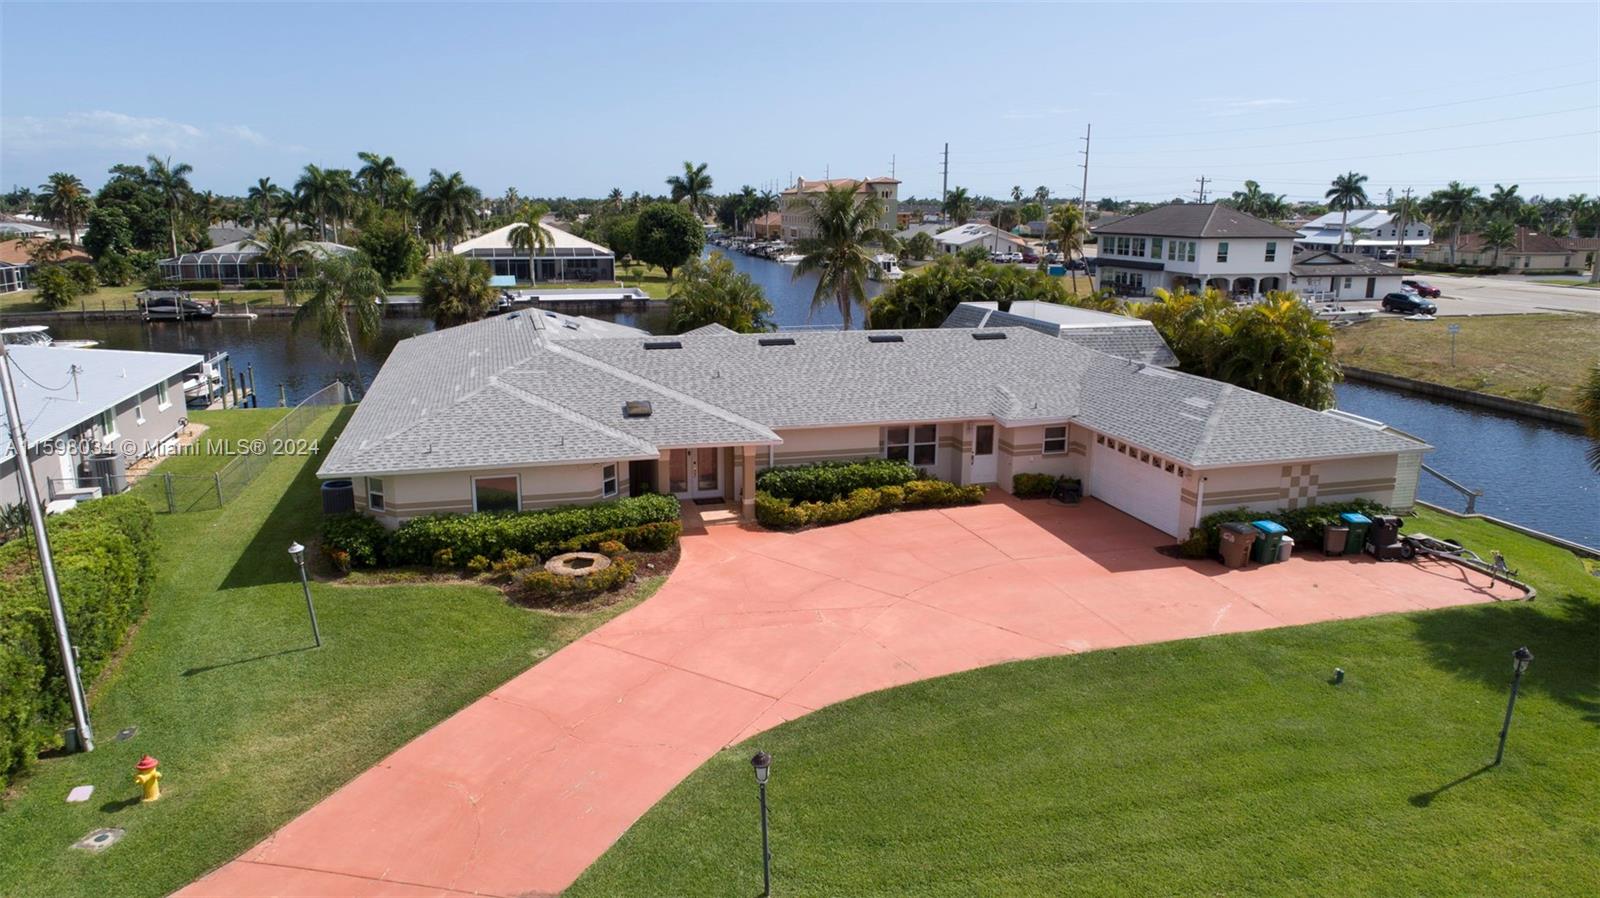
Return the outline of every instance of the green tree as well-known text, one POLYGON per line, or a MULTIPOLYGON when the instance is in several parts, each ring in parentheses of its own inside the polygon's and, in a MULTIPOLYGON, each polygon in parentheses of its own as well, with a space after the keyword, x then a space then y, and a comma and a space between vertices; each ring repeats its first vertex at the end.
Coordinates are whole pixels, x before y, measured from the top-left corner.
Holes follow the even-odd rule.
POLYGON ((873 329, 937 328, 961 302, 996 302, 1001 310, 1007 310, 1016 301, 1037 301, 1068 305, 1081 304, 1066 291, 1060 280, 1033 268, 992 264, 986 260, 970 265, 956 257, 943 257, 915 274, 895 282, 868 305, 867 324, 873 329))
POLYGON ((399 166, 391 156, 384 156, 371 152, 358 152, 358 157, 363 164, 355 176, 363 191, 382 209, 388 209, 393 198, 393 190, 406 175, 405 170, 399 166))
POLYGON ((248 242, 260 250, 262 261, 273 266, 276 271, 287 302, 292 302, 293 296, 289 288, 289 271, 311 261, 303 240, 299 233, 289 226, 276 222, 257 232, 248 242))
POLYGON ((36 297, 47 309, 56 310, 66 308, 79 293, 78 283, 61 266, 55 265, 40 266, 31 279, 36 297))
POLYGON ((272 183, 270 178, 259 178, 256 184, 248 189, 246 198, 251 210, 251 221, 258 227, 276 219, 279 209, 281 189, 272 183))
POLYGON ((508 239, 511 249, 526 253, 529 258, 529 278, 531 284, 537 282, 537 255, 552 246, 552 235, 542 222, 543 218, 549 214, 549 208, 543 203, 524 203, 516 220, 508 234, 508 239))
POLYGON ((126 214, 121 208, 113 206, 95 208, 89 215, 87 228, 83 240, 83 247, 97 259, 109 253, 127 253, 133 250, 133 231, 126 214))
POLYGON ((77 227, 87 218, 93 205, 88 190, 77 176, 64 172, 57 172, 50 175, 46 183, 40 186, 36 201, 37 206, 43 215, 58 225, 64 225, 69 231, 69 243, 77 243, 77 227))
POLYGON ((372 266, 380 275, 387 288, 417 272, 423 262, 424 248, 420 241, 405 224, 402 216, 393 212, 376 214, 368 219, 357 241, 357 246, 368 258, 372 266))
POLYGON ((1508 187, 1496 183, 1486 203, 1486 209, 1489 215, 1513 219, 1524 202, 1523 198, 1518 195, 1519 185, 1513 184, 1508 187))
POLYGON ((1057 207, 1052 213, 1047 228, 1047 237, 1055 242, 1069 265, 1073 286, 1073 293, 1077 294, 1077 268, 1070 268, 1075 255, 1081 259, 1087 232, 1081 208, 1069 203, 1057 207))
POLYGON ((100 284, 108 286, 124 286, 132 283, 137 272, 133 263, 127 255, 117 251, 108 251, 97 257, 94 264, 100 284))
POLYGON ((901 254, 903 258, 915 260, 925 260, 931 257, 938 249, 932 235, 925 231, 918 231, 904 241, 901 254))
POLYGON ((303 327, 315 327, 320 345, 328 352, 336 356, 347 351, 352 362, 357 392, 365 392, 356 344, 371 345, 380 331, 384 292, 381 278, 360 253, 343 256, 331 256, 312 264, 310 272, 299 277, 290 288, 291 295, 302 303, 291 321, 291 332, 296 333, 303 327))
POLYGON ((683 173, 666 178, 666 184, 670 187, 672 203, 687 202, 688 207, 697 217, 704 214, 708 209, 713 180, 706 170, 707 163, 696 165, 686 160, 683 164, 683 173))
POLYGON ((1502 217, 1489 222, 1482 230, 1479 236, 1483 246, 1493 250, 1493 258, 1492 267, 1499 267, 1500 255, 1502 250, 1516 246, 1517 228, 1510 220, 1502 217))
POLYGON ((179 255, 177 238, 178 222, 181 209, 193 192, 188 177, 193 171, 193 167, 186 163, 173 164, 170 157, 162 159, 152 154, 147 156, 145 180, 157 190, 167 213, 172 258, 179 255))
POLYGON ((1445 187, 1432 193, 1422 203, 1422 210, 1437 223, 1446 224, 1451 228, 1450 257, 1451 264, 1456 264, 1460 232, 1464 224, 1473 218, 1480 203, 1478 187, 1466 187, 1458 181, 1452 181, 1445 187))
POLYGON ((670 329, 676 334, 715 323, 740 333, 766 332, 774 329, 771 319, 772 307, 760 287, 746 274, 737 271, 728 259, 720 253, 713 253, 707 261, 692 257, 683 267, 675 281, 670 298, 670 329))
POLYGON ((627 257, 636 257, 635 244, 636 215, 614 215, 607 218, 600 232, 601 236, 600 242, 612 251, 615 257, 619 261, 627 257))
POLYGON ((959 225, 964 224, 973 216, 973 202, 966 188, 959 186, 950 190, 941 204, 941 211, 949 219, 959 225))
POLYGON ((700 254, 705 242, 705 231, 697 216, 685 206, 677 203, 654 203, 641 211, 636 221, 634 232, 634 255, 643 262, 661 267, 671 279, 674 270, 700 254))
POLYGON ((490 284, 491 272, 487 264, 477 259, 446 253, 430 261, 422 270, 420 296, 423 310, 440 329, 483 319, 488 314, 498 296, 490 284))
POLYGON ((432 169, 427 183, 417 194, 415 204, 416 215, 424 236, 436 243, 451 244, 464 238, 472 228, 482 196, 478 190, 468 185, 459 170, 447 176, 436 169, 432 169))
POLYGON ((1349 211, 1362 208, 1369 201, 1364 189, 1367 176, 1350 171, 1335 178, 1325 196, 1330 208, 1341 211, 1341 231, 1340 252, 1344 251, 1344 247, 1347 242, 1347 224, 1349 211))
POLYGON ((1590 443, 1586 453, 1589 464, 1596 473, 1600 473, 1600 360, 1591 366, 1587 376, 1579 390, 1577 401, 1578 410, 1583 419, 1585 431, 1590 443))
POLYGON ((796 249, 802 256, 792 276, 795 280, 814 273, 819 277, 810 305, 813 312, 831 299, 842 317, 844 329, 851 328, 853 304, 866 304, 865 287, 872 254, 868 246, 892 241, 892 235, 880 227, 884 212, 883 202, 872 192, 858 192, 855 184, 828 185, 823 191, 806 194, 805 198, 812 221, 812 235, 799 241, 796 249))
POLYGON ((1009 231, 1019 225, 1019 218, 1017 210, 1010 206, 1003 206, 996 210, 991 223, 995 227, 1003 231, 1009 231))

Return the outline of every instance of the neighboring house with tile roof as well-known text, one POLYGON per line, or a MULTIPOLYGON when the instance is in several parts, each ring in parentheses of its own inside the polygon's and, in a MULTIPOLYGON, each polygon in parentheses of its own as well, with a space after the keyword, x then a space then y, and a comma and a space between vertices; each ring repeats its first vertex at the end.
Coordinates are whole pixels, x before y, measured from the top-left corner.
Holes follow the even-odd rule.
POLYGON ((1252 297, 1287 288, 1296 233, 1222 204, 1175 203, 1092 228, 1097 238, 1096 274, 1099 286, 1126 295, 1150 295, 1157 289, 1198 291, 1209 287, 1237 297, 1252 297))
POLYGON ((1295 255, 1291 269, 1291 289, 1311 297, 1333 299, 1380 299, 1388 293, 1401 291, 1404 272, 1370 257, 1327 251, 1323 252, 1307 251, 1295 255))
POLYGON ((879 177, 860 179, 849 178, 809 180, 802 177, 797 179, 794 185, 782 191, 780 197, 781 238, 793 242, 814 236, 814 222, 810 207, 810 198, 834 186, 853 186, 857 194, 871 193, 877 196, 883 206, 883 216, 878 227, 893 233, 898 227, 899 202, 898 197, 899 181, 890 177, 879 177))
POLYGON ((782 237, 783 217, 782 212, 774 210, 742 225, 741 232, 743 236, 759 240, 775 239, 782 237))
POLYGON ((1175 368, 1180 362, 1151 322, 1137 318, 1041 301, 1017 301, 1010 304, 1008 310, 1000 311, 996 302, 961 302, 940 327, 952 328, 1025 327, 1115 356, 1162 367, 1175 368))
POLYGON ((1570 238, 1559 238, 1519 226, 1512 245, 1496 251, 1485 245, 1481 233, 1461 233, 1453 261, 1448 239, 1430 248, 1423 256, 1429 262, 1481 267, 1497 266, 1515 271, 1575 271, 1584 268, 1590 250, 1583 249, 1570 238))
POLYGON ((415 515, 489 508, 533 509, 655 490, 690 499, 724 500, 753 515, 755 472, 772 465, 877 457, 902 458, 945 480, 1011 486, 1013 474, 1032 472, 1079 477, 1088 494, 1178 537, 1206 513, 1243 505, 1265 509, 1364 497, 1403 508, 1412 505, 1420 457, 1431 447, 1373 423, 1306 409, 1240 388, 1108 354, 1028 326, 889 331, 725 333, 713 328, 676 336, 558 340, 542 315, 525 311, 406 339, 398 344, 319 470, 319 477, 354 480, 357 504, 391 527, 415 515))

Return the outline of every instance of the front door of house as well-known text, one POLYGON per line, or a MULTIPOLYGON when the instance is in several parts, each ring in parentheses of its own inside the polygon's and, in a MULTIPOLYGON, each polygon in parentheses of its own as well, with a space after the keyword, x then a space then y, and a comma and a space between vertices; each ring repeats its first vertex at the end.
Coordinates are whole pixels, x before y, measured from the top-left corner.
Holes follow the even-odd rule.
POLYGON ((974 444, 970 483, 994 483, 997 478, 997 458, 995 450, 995 425, 981 424, 974 427, 974 444))
POLYGON ((1368 277, 1366 283, 1366 290, 1365 294, 1366 298, 1370 299, 1375 297, 1376 283, 1376 277, 1368 277))
POLYGON ((693 499, 721 497, 723 493, 720 475, 720 449, 714 448, 676 449, 669 451, 669 490, 680 498, 693 499))

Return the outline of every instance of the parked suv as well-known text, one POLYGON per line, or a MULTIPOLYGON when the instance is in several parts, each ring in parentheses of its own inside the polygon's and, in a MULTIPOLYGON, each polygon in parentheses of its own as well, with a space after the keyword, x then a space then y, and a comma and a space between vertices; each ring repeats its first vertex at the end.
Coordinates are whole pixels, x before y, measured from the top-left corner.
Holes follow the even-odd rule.
POLYGON ((1441 291, 1437 288, 1425 282, 1411 279, 1406 279, 1401 282, 1403 287, 1408 288, 1423 297, 1430 298, 1437 298, 1441 296, 1441 291))
POLYGON ((1419 313, 1431 315, 1436 314, 1437 308, 1435 304, 1418 296, 1406 293, 1397 292, 1388 294, 1381 300, 1381 306, 1384 311, 1397 313, 1410 314, 1419 313))

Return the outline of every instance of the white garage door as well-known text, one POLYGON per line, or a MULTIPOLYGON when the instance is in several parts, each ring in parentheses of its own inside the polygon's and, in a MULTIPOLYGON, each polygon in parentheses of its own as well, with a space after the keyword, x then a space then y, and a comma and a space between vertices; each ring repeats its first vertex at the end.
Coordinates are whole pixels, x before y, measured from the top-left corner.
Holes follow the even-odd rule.
POLYGON ((1178 466, 1165 459, 1107 437, 1097 436, 1091 447, 1091 470, 1090 495, 1172 536, 1180 536, 1179 528, 1182 481, 1178 466))

